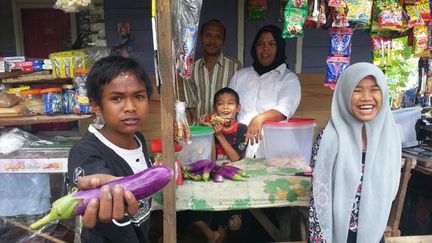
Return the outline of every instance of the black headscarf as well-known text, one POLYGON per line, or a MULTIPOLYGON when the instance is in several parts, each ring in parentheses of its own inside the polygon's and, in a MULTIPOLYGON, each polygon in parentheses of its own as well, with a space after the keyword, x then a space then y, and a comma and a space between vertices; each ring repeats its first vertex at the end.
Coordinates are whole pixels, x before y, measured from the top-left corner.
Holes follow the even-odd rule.
POLYGON ((286 46, 286 42, 282 37, 282 33, 281 29, 276 26, 272 25, 268 25, 261 28, 256 35, 252 45, 251 51, 251 55, 254 61, 252 66, 257 73, 261 75, 270 71, 276 68, 283 63, 285 63, 286 57, 285 52, 286 46), (261 64, 258 60, 255 46, 257 41, 260 35, 265 32, 270 32, 273 36, 276 41, 277 45, 277 50, 275 58, 272 64, 265 66, 261 64))

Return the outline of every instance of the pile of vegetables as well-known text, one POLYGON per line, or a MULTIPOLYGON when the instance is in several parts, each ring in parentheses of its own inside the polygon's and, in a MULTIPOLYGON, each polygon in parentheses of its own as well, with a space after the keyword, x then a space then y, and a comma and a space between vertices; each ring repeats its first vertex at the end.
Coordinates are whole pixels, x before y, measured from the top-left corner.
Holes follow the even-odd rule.
POLYGON ((182 178, 197 181, 209 181, 210 179, 214 182, 219 183, 224 181, 224 179, 228 179, 238 181, 244 181, 247 174, 241 169, 234 166, 226 165, 218 166, 215 161, 209 160, 200 160, 195 162, 181 167, 183 176, 182 178))
MULTIPOLYGON (((117 185, 121 185, 125 191, 130 191, 135 197, 138 200, 148 197, 159 191, 169 183, 173 176, 173 170, 164 166, 155 166, 138 173, 104 184, 110 187, 117 185)), ((52 221, 60 219, 66 220, 71 218, 74 216, 83 215, 88 204, 92 198, 99 198, 100 193, 102 186, 94 189, 76 191, 60 198, 53 203, 50 213, 36 222, 30 225, 30 229, 36 230, 52 221)))

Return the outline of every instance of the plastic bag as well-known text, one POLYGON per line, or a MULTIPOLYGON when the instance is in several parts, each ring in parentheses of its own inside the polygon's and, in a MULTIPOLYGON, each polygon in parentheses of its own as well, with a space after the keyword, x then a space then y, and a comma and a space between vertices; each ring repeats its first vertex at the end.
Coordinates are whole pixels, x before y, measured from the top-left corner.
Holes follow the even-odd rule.
POLYGON ((14 128, 9 130, 5 129, 0 132, 0 154, 8 154, 18 150, 24 147, 28 147, 38 145, 52 145, 53 142, 46 140, 41 139, 33 135, 22 130, 17 128, 14 128))
POLYGON ((67 12, 75 13, 88 8, 90 6, 91 2, 91 0, 57 0, 53 7, 55 9, 59 9, 64 11, 67 12))
POLYGON ((175 1, 173 7, 173 19, 178 21, 174 22, 175 27, 173 34, 173 40, 175 53, 176 57, 174 57, 177 74, 184 79, 189 79, 191 76, 191 70, 194 59, 195 50, 195 46, 198 34, 198 27, 202 2, 202 0, 182 0, 178 1, 175 1))
POLYGON ((10 94, 6 92, 0 92, 0 108, 7 108, 12 107, 19 103, 20 99, 19 97, 13 94, 10 94))
POLYGON ((191 143, 191 134, 188 123, 186 115, 186 107, 185 102, 176 101, 175 105, 176 115, 176 119, 174 125, 174 140, 179 143, 181 142, 185 142, 189 144, 191 143))

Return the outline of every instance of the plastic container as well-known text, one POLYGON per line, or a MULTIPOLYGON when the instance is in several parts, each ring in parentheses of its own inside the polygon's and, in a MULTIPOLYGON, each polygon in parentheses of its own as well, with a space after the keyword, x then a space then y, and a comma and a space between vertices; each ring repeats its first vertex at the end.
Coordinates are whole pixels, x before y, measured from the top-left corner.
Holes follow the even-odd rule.
POLYGON ((44 110, 46 114, 56 114, 63 113, 62 93, 62 89, 60 88, 48 88, 46 89, 42 89, 41 92, 44 105, 44 110))
MULTIPOLYGON (((151 142, 151 150, 153 154, 154 158, 154 165, 157 166, 163 165, 162 156, 162 143, 161 139, 153 139, 151 142)), ((175 166, 175 173, 176 185, 182 185, 183 183, 183 177, 179 162, 177 158, 176 157, 175 166)), ((175 144, 175 148, 174 148, 176 153, 181 151, 182 150, 182 146, 177 144, 175 144)))
POLYGON ((212 139, 214 131, 212 128, 205 126, 190 126, 191 136, 191 144, 182 144, 183 149, 178 155, 179 160, 182 165, 191 163, 195 162, 199 160, 206 159, 211 160, 212 143, 212 139))
POLYGON ((63 107, 64 113, 68 114, 70 113, 74 113, 75 103, 75 93, 74 86, 70 84, 64 84, 66 85, 62 85, 63 93, 62 92, 63 100, 63 107))
POLYGON ((415 125, 417 120, 421 118, 421 107, 410 107, 412 108, 407 108, 395 110, 392 111, 395 121, 398 126, 401 138, 402 148, 418 145, 418 142, 416 136, 415 125))
POLYGON ((280 167, 307 167, 310 163, 313 142, 314 128, 318 122, 314 119, 292 118, 287 122, 265 122, 263 126, 264 143, 265 153, 266 165, 280 167))
POLYGON ((23 104, 25 108, 25 113, 29 115, 45 114, 44 113, 44 105, 41 94, 41 89, 30 89, 32 90, 27 90, 21 91, 21 99, 23 104))

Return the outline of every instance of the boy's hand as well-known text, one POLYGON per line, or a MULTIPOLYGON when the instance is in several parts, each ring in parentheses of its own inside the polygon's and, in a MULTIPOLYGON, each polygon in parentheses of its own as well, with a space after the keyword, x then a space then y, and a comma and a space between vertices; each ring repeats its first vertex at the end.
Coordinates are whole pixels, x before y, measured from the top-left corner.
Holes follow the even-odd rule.
POLYGON ((200 124, 206 126, 212 127, 212 126, 209 119, 208 120, 209 115, 207 114, 203 114, 205 115, 202 115, 199 119, 200 124))
MULTIPOLYGON (((113 219, 120 220, 124 217, 125 211, 125 207, 127 208, 127 212, 132 215, 138 211, 138 205, 137 201, 132 193, 128 191, 124 192, 123 187, 119 186, 115 186, 111 188, 108 186, 103 186, 101 190, 99 199, 95 198, 91 199, 83 216, 83 225, 87 228, 93 228, 97 222, 108 222, 113 219)), ((80 179, 78 183, 78 189, 90 189, 99 187, 104 184, 121 178, 105 174, 93 174, 95 175, 85 176, 80 179)))
POLYGON ((215 123, 213 126, 214 130, 214 134, 216 138, 219 138, 220 136, 224 136, 223 134, 224 124, 221 122, 217 122, 219 123, 215 123))

